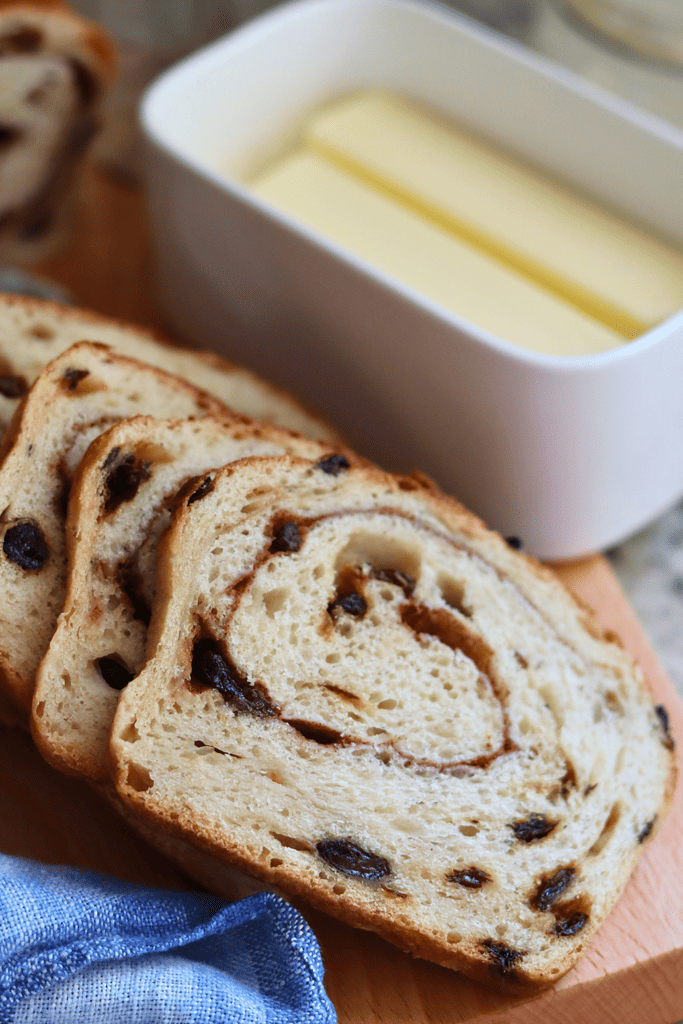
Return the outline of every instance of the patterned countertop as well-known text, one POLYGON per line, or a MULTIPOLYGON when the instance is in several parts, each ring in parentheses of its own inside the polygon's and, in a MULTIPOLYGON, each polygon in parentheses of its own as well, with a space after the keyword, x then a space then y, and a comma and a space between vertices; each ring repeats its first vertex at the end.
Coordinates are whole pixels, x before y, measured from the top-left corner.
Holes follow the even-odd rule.
POLYGON ((658 654, 679 695, 683 700, 683 501, 681 501, 646 528, 608 552, 609 559, 647 635, 658 654))

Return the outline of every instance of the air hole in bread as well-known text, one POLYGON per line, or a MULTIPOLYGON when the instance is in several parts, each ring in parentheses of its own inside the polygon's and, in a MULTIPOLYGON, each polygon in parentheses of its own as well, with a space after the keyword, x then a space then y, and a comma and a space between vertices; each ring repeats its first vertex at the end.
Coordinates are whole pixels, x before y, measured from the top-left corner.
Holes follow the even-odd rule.
POLYGON ((465 585, 444 574, 440 574, 437 579, 436 584, 445 603, 465 617, 470 618, 473 611, 465 599, 465 585))
POLYGON ((621 814, 621 805, 617 802, 612 807, 606 821, 600 834, 588 851, 588 855, 593 856, 599 855, 604 849, 612 837, 621 814))
POLYGON ((459 831, 465 836, 471 837, 477 835, 479 831, 479 829, 476 825, 472 824, 466 825, 459 825, 459 831))
POLYGON ((154 784, 151 776, 148 770, 142 766, 131 762, 128 766, 126 777, 126 781, 129 787, 137 792, 145 792, 150 790, 154 784))
POLYGON ((563 709, 559 702, 558 696, 554 689, 549 685, 539 687, 539 694, 548 708, 556 722, 559 728, 565 725, 563 709))
POLYGON ((299 733, 303 738, 321 745, 332 745, 341 743, 344 738, 342 733, 323 724, 317 722, 307 721, 299 719, 286 719, 287 723, 299 733))
POLYGON ((121 735, 124 742, 133 743, 140 741, 140 736, 136 726, 135 722, 131 722, 126 728, 121 735))
POLYGON ((447 942, 455 944, 461 942, 463 938, 461 934, 457 932, 453 931, 448 931, 446 938, 447 942))
MULTIPOLYGON (((362 703, 362 699, 357 695, 350 691, 330 683, 326 682, 323 685, 327 690, 345 700, 354 704, 362 703)), ((357 719, 359 716, 352 716, 357 719)))
POLYGON ((267 615, 272 618, 276 613, 284 608, 290 593, 289 588, 285 587, 279 587, 267 592, 263 594, 262 600, 266 610, 267 615))
POLYGON ((306 840, 302 840, 286 835, 271 831, 270 835, 284 847, 304 852, 312 853, 315 852, 315 845, 306 840))
POLYGON ((421 561, 419 551, 388 537, 383 537, 368 531, 359 531, 351 536, 345 546, 340 550, 335 561, 335 571, 338 573, 347 566, 369 566, 375 578, 403 587, 407 585, 412 588, 419 577, 421 561))
POLYGON ((108 656, 102 657, 95 662, 102 678, 108 686, 117 691, 122 691, 135 676, 117 653, 108 656))
POLYGON ((241 755, 236 755, 209 744, 207 744, 200 740, 195 740, 193 746, 196 748, 199 755, 205 755, 215 753, 220 755, 232 757, 240 760, 242 759, 241 755))

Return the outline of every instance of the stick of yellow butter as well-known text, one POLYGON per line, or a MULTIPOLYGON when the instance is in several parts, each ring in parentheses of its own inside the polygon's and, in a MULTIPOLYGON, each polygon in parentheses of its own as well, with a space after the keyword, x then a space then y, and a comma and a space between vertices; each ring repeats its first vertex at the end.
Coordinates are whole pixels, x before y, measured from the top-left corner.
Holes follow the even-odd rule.
POLYGON ((498 259, 627 337, 634 338, 683 307, 683 254, 615 215, 451 125, 445 124, 401 99, 378 93, 359 93, 313 114, 305 131, 305 145, 318 154, 498 259))
POLYGON ((624 338, 445 231, 314 154, 302 151, 286 158, 249 183, 255 194, 418 292, 496 336, 529 350, 554 355, 574 356, 598 352, 623 344, 624 338))

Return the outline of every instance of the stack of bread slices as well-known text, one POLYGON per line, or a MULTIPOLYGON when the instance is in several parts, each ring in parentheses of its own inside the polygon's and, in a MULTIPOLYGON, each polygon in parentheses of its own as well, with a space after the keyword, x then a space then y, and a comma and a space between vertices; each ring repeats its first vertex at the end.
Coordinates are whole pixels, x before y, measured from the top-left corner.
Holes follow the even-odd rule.
POLYGON ((615 901, 646 842, 654 836, 671 803, 675 770, 666 710, 654 705, 638 667, 547 569, 517 551, 424 477, 388 475, 346 449, 337 434, 282 392, 213 357, 175 350, 141 331, 47 303, 5 298, 0 303, 0 389, 7 405, 0 474, 3 604, 0 616, 1 716, 30 727, 39 750, 56 767, 92 781, 148 837, 211 888, 230 893, 236 871, 382 936, 409 952, 478 977, 526 987, 547 987, 573 965, 615 901))

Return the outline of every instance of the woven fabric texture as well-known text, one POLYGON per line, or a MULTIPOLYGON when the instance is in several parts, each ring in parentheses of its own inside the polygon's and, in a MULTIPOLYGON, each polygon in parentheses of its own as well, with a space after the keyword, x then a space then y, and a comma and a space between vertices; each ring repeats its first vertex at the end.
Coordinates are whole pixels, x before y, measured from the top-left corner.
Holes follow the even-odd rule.
POLYGON ((267 892, 232 904, 208 894, 156 891, 97 874, 68 867, 49 867, 36 862, 0 855, 0 1024, 229 1024, 332 1024, 337 1017, 323 987, 323 965, 315 937, 303 918, 285 900, 267 892))

